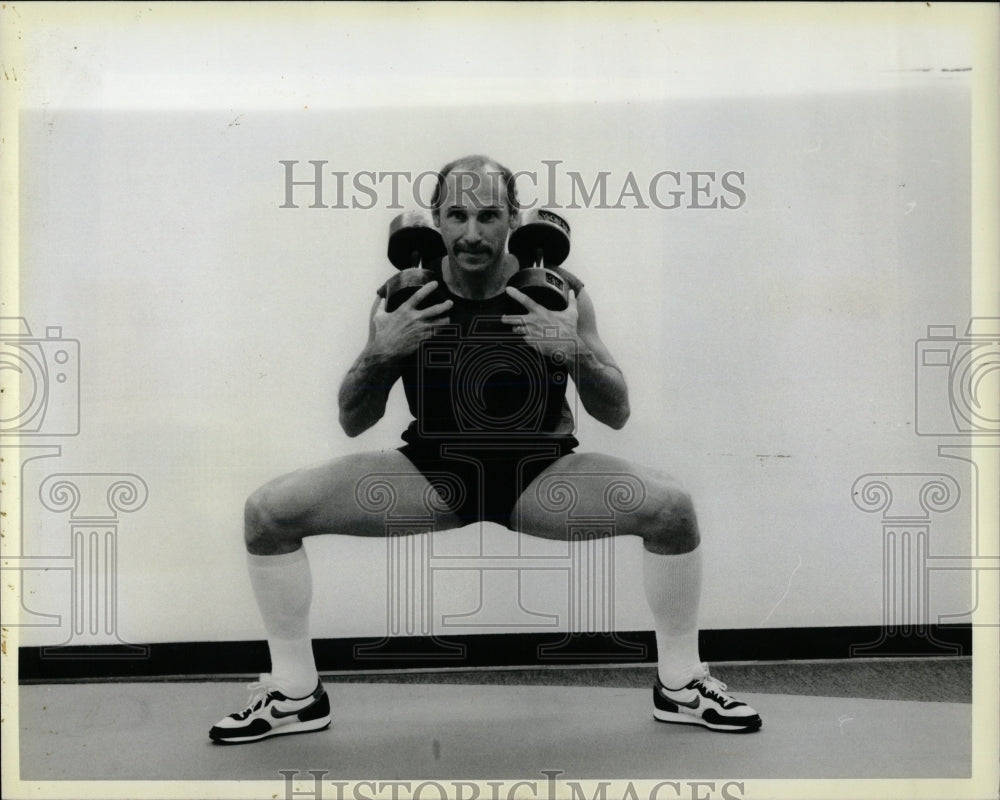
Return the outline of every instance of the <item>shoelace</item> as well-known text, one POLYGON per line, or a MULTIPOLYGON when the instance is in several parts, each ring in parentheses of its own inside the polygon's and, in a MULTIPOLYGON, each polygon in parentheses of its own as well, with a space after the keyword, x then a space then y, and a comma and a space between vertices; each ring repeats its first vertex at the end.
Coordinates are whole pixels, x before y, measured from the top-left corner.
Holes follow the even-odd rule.
POLYGON ((267 700, 271 692, 279 690, 274 683, 262 678, 262 680, 248 684, 247 689, 252 692, 247 709, 233 716, 239 720, 244 720, 251 714, 261 709, 267 700))
POLYGON ((733 698, 726 693, 728 686, 723 682, 709 674, 706 666, 703 674, 698 680, 704 686, 706 693, 718 701, 725 707, 727 703, 733 702, 733 698))

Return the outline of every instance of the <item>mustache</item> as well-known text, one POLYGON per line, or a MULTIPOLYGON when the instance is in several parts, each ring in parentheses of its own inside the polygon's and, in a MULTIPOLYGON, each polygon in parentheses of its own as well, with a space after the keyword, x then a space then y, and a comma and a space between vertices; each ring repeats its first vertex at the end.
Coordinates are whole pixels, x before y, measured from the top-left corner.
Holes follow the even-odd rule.
POLYGON ((487 255, 492 252, 490 248, 481 246, 455 245, 455 253, 465 253, 473 255, 487 255))

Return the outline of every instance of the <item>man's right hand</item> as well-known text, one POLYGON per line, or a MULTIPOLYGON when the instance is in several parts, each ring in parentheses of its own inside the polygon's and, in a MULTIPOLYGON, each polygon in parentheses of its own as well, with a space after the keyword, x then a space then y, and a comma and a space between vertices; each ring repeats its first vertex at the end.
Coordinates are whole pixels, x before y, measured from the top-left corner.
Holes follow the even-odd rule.
POLYGON ((369 350, 373 353, 388 360, 394 360, 407 356, 415 351, 422 340, 431 336, 436 328, 449 323, 449 318, 440 316, 449 310, 454 303, 450 299, 438 304, 422 309, 417 309, 420 304, 438 285, 438 281, 432 281, 421 288, 392 312, 387 312, 385 308, 386 302, 383 297, 372 318, 374 334, 369 350))

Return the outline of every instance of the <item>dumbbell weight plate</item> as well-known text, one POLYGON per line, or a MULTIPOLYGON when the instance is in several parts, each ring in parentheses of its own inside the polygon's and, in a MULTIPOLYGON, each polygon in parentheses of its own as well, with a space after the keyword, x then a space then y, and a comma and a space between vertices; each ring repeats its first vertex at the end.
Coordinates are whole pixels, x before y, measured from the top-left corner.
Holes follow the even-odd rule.
POLYGON ((418 254, 418 260, 425 267, 442 258, 446 253, 446 247, 440 233, 434 226, 431 216, 422 210, 414 210, 397 215, 390 224, 387 254, 390 262, 400 270, 416 266, 414 254, 418 254))
POLYGON ((557 266, 565 261, 570 251, 570 228, 567 222, 558 215, 544 209, 532 209, 523 213, 521 223, 511 234, 508 241, 508 250, 517 257, 522 267, 534 264, 539 249, 544 253, 545 266, 557 266))
POLYGON ((446 297, 440 285, 441 280, 439 274, 427 269, 417 268, 402 269, 388 281, 386 287, 386 312, 394 311, 422 287, 428 283, 435 280, 439 282, 439 286, 423 299, 418 307, 420 309, 443 302, 446 297))
MULTIPOLYGON (((434 227, 431 215, 423 210, 411 210, 398 215, 390 222, 387 254, 390 261, 401 272, 389 280, 386 287, 386 310, 390 312, 395 310, 419 289, 431 281, 440 279, 440 263, 447 250, 438 230, 434 227)), ((446 298, 440 286, 420 303, 422 308, 442 302, 446 298)))
POLYGON ((566 280, 553 270, 537 268, 527 268, 515 273, 508 282, 508 285, 517 289, 544 307, 556 311, 565 310, 568 306, 568 289, 566 280))

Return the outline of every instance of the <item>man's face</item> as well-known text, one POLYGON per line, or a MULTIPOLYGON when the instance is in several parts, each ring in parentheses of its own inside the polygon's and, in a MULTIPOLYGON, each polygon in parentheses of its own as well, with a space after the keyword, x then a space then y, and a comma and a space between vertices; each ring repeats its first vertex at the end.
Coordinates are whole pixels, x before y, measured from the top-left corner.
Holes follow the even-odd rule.
POLYGON ((446 176, 444 201, 434 215, 447 248, 450 261, 455 267, 468 273, 484 273, 497 268, 504 262, 508 232, 516 225, 516 218, 511 216, 506 203, 506 190, 499 172, 487 166, 482 169, 472 170, 457 168, 446 176))

